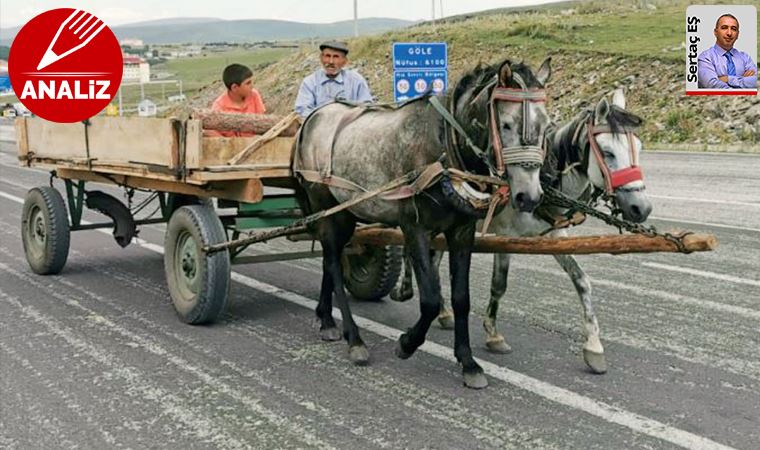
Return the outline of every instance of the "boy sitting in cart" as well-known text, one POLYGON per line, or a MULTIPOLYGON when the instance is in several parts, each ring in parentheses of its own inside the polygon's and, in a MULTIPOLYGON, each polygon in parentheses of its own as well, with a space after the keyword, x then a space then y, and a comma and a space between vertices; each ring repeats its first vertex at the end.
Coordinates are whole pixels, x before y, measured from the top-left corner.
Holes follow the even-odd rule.
MULTIPOLYGON (((223 72, 222 78, 227 90, 227 91, 215 99, 211 107, 212 111, 227 113, 248 114, 263 114, 266 110, 262 99, 258 91, 252 87, 252 79, 253 73, 248 67, 240 64, 231 64, 226 67, 223 72)), ((209 136, 238 137, 248 137, 256 135, 250 132, 204 130, 204 135, 209 136)))

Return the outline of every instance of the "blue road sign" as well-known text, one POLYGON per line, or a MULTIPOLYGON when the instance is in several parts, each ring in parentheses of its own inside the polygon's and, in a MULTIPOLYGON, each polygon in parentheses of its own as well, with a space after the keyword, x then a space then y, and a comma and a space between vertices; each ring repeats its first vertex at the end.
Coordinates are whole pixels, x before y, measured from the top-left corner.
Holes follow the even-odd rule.
POLYGON ((393 43, 394 93, 395 102, 402 101, 419 96, 427 92, 437 94, 445 91, 448 85, 448 73, 447 45, 444 41, 435 43, 393 43))
POLYGON ((405 69, 446 69, 448 65, 447 56, 447 44, 444 42, 436 43, 394 43, 393 48, 394 70, 405 69))
POLYGON ((0 76, 0 91, 8 91, 11 89, 11 85, 10 80, 8 76, 0 76))
POLYGON ((407 70, 394 72, 394 97, 396 102, 404 101, 428 93, 435 95, 445 91, 448 85, 448 75, 446 69, 442 70, 407 70))

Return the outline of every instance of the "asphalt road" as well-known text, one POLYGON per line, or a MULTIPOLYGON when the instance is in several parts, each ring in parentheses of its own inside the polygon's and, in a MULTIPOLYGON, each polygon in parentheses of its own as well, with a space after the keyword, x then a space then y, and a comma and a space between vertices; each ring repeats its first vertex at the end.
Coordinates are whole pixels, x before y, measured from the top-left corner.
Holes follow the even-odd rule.
MULTIPOLYGON (((484 311, 489 292, 491 256, 476 255, 472 270, 473 315, 471 323, 473 349, 488 373, 490 386, 478 392, 464 388, 451 351, 452 333, 434 327, 425 346, 409 360, 398 360, 393 353, 395 337, 417 319, 417 302, 351 303, 373 358, 369 367, 353 367, 347 360, 345 344, 320 342, 312 308, 319 292, 320 260, 305 260, 234 267, 230 309, 216 325, 195 327, 181 324, 173 312, 164 280, 162 258, 163 226, 143 227, 140 243, 121 250, 107 232, 74 232, 68 263, 60 276, 39 277, 28 270, 20 239, 21 202, 28 188, 49 183, 47 173, 18 167, 10 128, 0 128, 0 449, 89 448, 561 448, 609 449, 634 448, 759 448, 760 435, 760 156, 647 152, 642 159, 648 191, 655 206, 651 223, 664 230, 673 228, 712 233, 719 237, 719 250, 710 253, 579 257, 590 276, 610 372, 602 376, 590 374, 581 359, 580 307, 570 281, 550 256, 515 257, 510 278, 510 298, 500 310, 500 324, 515 351, 505 356, 486 352, 478 315, 484 311)), ((309 243, 272 242, 254 249, 265 254, 307 248, 309 243)), ((610 232, 592 220, 576 231, 580 233, 610 232)), ((84 219, 103 220, 89 213, 84 219)))

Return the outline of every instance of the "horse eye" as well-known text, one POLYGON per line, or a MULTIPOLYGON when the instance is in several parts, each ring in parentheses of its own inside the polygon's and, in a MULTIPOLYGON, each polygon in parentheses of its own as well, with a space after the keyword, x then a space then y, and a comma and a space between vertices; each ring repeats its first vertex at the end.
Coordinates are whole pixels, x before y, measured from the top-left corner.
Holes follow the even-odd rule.
POLYGON ((615 159, 615 155, 611 152, 605 151, 603 153, 605 157, 611 159, 615 159))

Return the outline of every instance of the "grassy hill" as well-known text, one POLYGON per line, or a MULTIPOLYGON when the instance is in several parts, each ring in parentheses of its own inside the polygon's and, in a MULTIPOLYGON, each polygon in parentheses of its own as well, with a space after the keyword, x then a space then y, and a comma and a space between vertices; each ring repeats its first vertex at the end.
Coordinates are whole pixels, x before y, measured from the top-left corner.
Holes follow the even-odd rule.
MULTIPOLYGON (((705 148, 709 143, 744 152, 760 141, 760 103, 756 97, 686 97, 684 93, 685 49, 683 45, 686 1, 652 1, 618 3, 595 1, 565 3, 515 10, 501 10, 451 18, 436 24, 425 23, 400 30, 350 41, 352 66, 366 77, 375 95, 382 101, 392 101, 392 42, 446 41, 449 45, 450 81, 455 82, 464 71, 480 63, 496 63, 505 58, 526 61, 536 69, 545 57, 552 56, 553 75, 548 87, 550 96, 548 107, 555 119, 567 118, 616 87, 626 87, 628 108, 646 119, 642 137, 649 147, 655 143, 686 144, 693 148, 705 148)), ((284 113, 291 109, 301 79, 319 66, 317 49, 310 49, 288 55, 278 62, 255 72, 254 81, 270 111, 284 113)), ((196 100, 196 105, 202 105, 222 88, 217 83, 196 100)))

